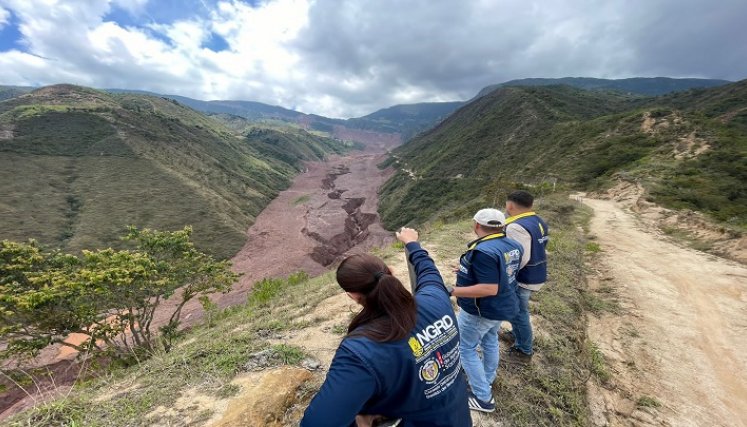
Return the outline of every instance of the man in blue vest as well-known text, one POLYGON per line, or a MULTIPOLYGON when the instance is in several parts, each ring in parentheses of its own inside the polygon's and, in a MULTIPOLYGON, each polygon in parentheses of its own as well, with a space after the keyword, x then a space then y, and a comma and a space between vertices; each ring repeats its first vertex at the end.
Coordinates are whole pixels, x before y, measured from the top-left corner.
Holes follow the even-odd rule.
MULTIPOLYGON (((523 249, 523 253, 517 278, 518 286, 516 290, 519 301, 519 312, 510 322, 512 326, 512 334, 515 342, 509 351, 509 361, 522 364, 530 363, 533 352, 533 335, 528 306, 531 294, 541 289, 547 278, 547 263, 545 247, 549 239, 548 232, 548 226, 532 209, 534 199, 532 195, 525 191, 514 191, 508 195, 506 203, 506 211, 510 216, 506 221, 505 231, 508 237, 520 243, 523 249)), ((510 341, 511 334, 505 334, 510 341)))
POLYGON ((522 249, 520 244, 506 237, 502 230, 506 221, 504 214, 495 209, 481 209, 474 217, 473 230, 478 238, 469 243, 467 251, 461 256, 456 285, 451 291, 461 309, 458 315, 458 322, 460 337, 459 345, 462 365, 467 375, 471 390, 468 400, 470 409, 485 412, 495 412, 495 402, 492 395, 491 386, 495 378, 499 362, 499 352, 497 332, 502 320, 511 320, 518 314, 519 304, 516 294, 516 275, 519 269, 522 256, 522 249), (482 351, 482 361, 478 354, 478 346, 482 351))

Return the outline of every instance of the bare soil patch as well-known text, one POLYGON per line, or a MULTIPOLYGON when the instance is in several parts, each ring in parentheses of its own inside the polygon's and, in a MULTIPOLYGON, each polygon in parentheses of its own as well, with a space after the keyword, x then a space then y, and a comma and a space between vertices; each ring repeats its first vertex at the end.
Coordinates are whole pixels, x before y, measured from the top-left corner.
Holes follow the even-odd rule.
POLYGON ((695 130, 685 137, 681 137, 675 145, 675 158, 679 160, 697 157, 707 152, 711 148, 707 141, 697 136, 695 130))
POLYGON ((296 399, 298 389, 312 376, 310 372, 301 368, 283 367, 261 373, 250 374, 243 380, 239 379, 233 383, 241 384, 242 392, 238 397, 230 401, 225 412, 219 421, 210 426, 214 427, 257 427, 261 426, 274 427, 283 427, 286 413, 296 399))

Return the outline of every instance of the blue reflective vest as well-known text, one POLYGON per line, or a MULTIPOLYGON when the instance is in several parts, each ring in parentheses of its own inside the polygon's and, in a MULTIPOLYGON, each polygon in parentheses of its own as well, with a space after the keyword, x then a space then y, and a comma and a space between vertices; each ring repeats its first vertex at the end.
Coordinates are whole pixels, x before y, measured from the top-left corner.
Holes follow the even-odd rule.
POLYGON ((470 286, 478 283, 472 272, 471 266, 474 253, 478 251, 489 256, 499 266, 499 276, 494 279, 499 286, 499 295, 477 298, 457 298, 458 305, 469 314, 493 320, 505 320, 512 319, 519 311, 518 298, 516 294, 517 276, 523 251, 521 245, 516 241, 506 237, 503 233, 486 236, 473 242, 468 247, 468 251, 461 256, 459 271, 457 275, 457 286, 470 286))
POLYGON ((542 219, 533 212, 528 212, 507 219, 507 224, 515 223, 527 230, 531 237, 531 252, 529 261, 519 272, 517 277, 518 283, 529 284, 538 284, 545 283, 547 279, 547 267, 546 246, 549 239, 549 227, 542 219))

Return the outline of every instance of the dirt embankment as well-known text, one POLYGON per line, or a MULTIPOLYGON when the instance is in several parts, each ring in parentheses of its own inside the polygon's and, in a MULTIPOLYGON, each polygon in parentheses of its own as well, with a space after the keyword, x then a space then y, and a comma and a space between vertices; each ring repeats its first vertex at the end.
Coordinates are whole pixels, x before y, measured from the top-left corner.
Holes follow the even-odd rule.
POLYGON ((747 339, 744 332, 747 328, 747 269, 744 265, 675 244, 663 238, 649 222, 632 212, 621 203, 610 200, 584 199, 585 203, 595 211, 590 227, 602 250, 599 262, 591 267, 597 272, 590 282, 593 289, 605 287, 619 298, 620 312, 590 317, 589 332, 591 340, 599 346, 611 375, 610 383, 602 387, 592 387, 589 397, 596 425, 623 426, 747 426, 747 339))
POLYGON ((706 249, 710 252, 726 258, 747 264, 747 234, 715 223, 704 215, 700 213, 688 210, 675 210, 662 207, 648 201, 645 188, 640 184, 622 180, 606 192, 599 194, 594 194, 594 198, 610 199, 619 203, 621 207, 635 212, 642 221, 654 231, 659 234, 668 234, 683 240, 688 240, 693 244, 706 249))

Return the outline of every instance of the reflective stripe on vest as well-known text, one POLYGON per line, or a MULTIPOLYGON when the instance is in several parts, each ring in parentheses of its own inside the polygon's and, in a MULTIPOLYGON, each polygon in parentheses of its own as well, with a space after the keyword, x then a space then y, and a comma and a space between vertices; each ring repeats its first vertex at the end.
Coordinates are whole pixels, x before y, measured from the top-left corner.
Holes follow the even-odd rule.
POLYGON ((469 245, 468 246, 468 251, 473 249, 480 243, 490 240, 505 237, 505 233, 495 233, 493 234, 487 235, 474 241, 469 245))

